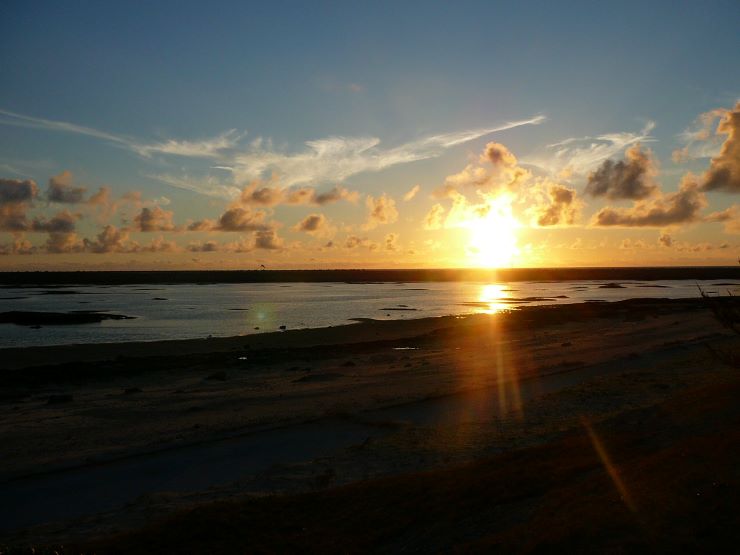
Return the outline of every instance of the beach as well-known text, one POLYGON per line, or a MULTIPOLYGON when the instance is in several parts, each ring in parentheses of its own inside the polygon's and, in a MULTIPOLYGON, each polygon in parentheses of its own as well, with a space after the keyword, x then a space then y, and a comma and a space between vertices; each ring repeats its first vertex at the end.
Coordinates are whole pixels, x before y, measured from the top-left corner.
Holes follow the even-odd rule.
MULTIPOLYGON (((642 424, 627 428, 619 441, 634 442, 660 431, 661 408, 699 392, 737 388, 735 372, 711 352, 740 349, 740 342, 717 322, 702 300, 638 299, 618 302, 529 307, 497 313, 408 320, 364 321, 344 326, 195 340, 4 349, 0 430, 6 454, 0 466, 0 487, 14 509, 3 515, 0 545, 40 545, 101 542, 100 552, 113 549, 104 537, 124 533, 131 542, 141 537, 136 530, 165 518, 186 518, 192 508, 224 511, 218 503, 259 503, 265 494, 279 494, 276 503, 300 503, 306 493, 357 503, 344 498, 379 480, 425 481, 428 472, 471 474, 467 465, 490 465, 500 457, 529 457, 532 449, 558 453, 560 442, 589 442, 589 456, 599 458, 610 446, 597 448, 593 440, 602 428, 622 430, 622 424, 644 413, 642 424)), ((696 436, 730 426, 734 416, 712 420, 712 402, 695 413, 696 436)), ((598 495, 614 497, 613 471, 603 464, 591 473, 605 477, 598 495)), ((487 527, 470 530, 470 538, 482 538, 487 527)), ((377 511, 391 501, 378 499, 377 511)), ((544 484, 537 495, 549 498, 544 484)))

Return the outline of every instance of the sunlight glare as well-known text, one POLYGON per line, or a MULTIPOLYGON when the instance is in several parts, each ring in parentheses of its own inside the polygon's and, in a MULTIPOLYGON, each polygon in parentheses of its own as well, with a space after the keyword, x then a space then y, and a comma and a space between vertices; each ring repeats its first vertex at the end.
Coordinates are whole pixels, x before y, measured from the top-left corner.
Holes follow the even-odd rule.
POLYGON ((519 254, 517 243, 516 231, 520 224, 513 215, 511 206, 512 198, 507 195, 500 195, 489 200, 486 212, 466 222, 466 226, 470 231, 470 254, 476 265, 480 267, 493 268, 505 267, 510 265, 515 256, 519 254))

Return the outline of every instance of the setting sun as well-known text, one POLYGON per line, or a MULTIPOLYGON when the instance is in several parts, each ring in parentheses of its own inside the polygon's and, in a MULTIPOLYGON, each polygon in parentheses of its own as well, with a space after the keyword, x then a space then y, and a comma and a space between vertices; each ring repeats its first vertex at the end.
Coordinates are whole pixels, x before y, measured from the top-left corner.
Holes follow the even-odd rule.
POLYGON ((485 213, 467 222, 465 226, 470 229, 470 256, 474 264, 480 267, 495 268, 509 266, 519 253, 519 249, 517 245, 517 230, 520 225, 512 213, 511 198, 506 195, 501 195, 487 202, 485 213))

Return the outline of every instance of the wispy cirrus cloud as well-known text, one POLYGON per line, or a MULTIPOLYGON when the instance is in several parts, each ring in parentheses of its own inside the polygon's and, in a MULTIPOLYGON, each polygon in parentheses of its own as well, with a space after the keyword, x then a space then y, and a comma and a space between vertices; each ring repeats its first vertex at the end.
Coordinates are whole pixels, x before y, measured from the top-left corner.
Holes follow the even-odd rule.
POLYGON ((155 154, 173 155, 187 157, 220 159, 226 151, 236 148, 243 135, 238 133, 234 128, 214 137, 195 141, 189 141, 169 139, 161 142, 147 143, 123 135, 119 135, 72 123, 29 116, 5 110, 0 110, 0 125, 3 125, 77 134, 99 139, 131 150, 144 157, 149 157, 155 154))
POLYGON ((299 184, 324 183, 335 183, 362 172, 376 172, 393 166, 440 156, 445 150, 493 133, 528 125, 538 125, 547 119, 541 115, 526 119, 507 122, 501 125, 427 136, 389 148, 383 148, 378 137, 354 137, 334 136, 305 142, 300 150, 294 151, 276 148, 271 140, 258 137, 244 145, 244 134, 232 129, 213 137, 195 141, 170 139, 158 142, 147 142, 67 122, 38 118, 0 109, 0 124, 83 135, 102 140, 132 151, 144 157, 150 157, 156 154, 213 160, 212 165, 206 170, 220 170, 228 172, 228 178, 207 177, 202 179, 194 179, 188 175, 158 174, 148 176, 173 186, 212 196, 232 198, 239 193, 240 184, 267 177, 277 177, 284 188, 299 184))
POLYGON ((566 177, 570 175, 586 175, 604 161, 619 154, 625 149, 638 143, 648 143, 657 140, 650 134, 655 127, 655 122, 649 120, 639 132, 621 132, 567 139, 548 145, 546 153, 542 155, 529 157, 523 160, 524 163, 540 167, 555 175, 566 177))

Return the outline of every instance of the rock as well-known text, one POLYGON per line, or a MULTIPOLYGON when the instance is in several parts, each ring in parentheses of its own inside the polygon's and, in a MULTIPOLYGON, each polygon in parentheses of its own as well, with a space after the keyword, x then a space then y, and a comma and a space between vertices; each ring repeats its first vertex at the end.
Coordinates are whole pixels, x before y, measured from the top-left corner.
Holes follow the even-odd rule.
POLYGON ((224 381, 227 379, 227 375, 225 371, 218 371, 206 377, 206 380, 220 381, 224 381))
POLYGON ((285 325, 281 325, 280 327, 279 325, 279 329, 284 331, 285 330, 287 329, 285 325))
POLYGON ((70 394, 53 394, 55 395, 50 395, 47 401, 48 405, 54 404, 58 404, 69 403, 73 401, 73 396, 70 394))
POLYGON ((340 366, 347 367, 352 367, 356 366, 356 363, 351 360, 349 360, 345 362, 340 366))
POLYGON ((142 393, 142 389, 138 387, 131 387, 129 388, 125 388, 124 390, 124 394, 129 395, 131 394, 142 393))

